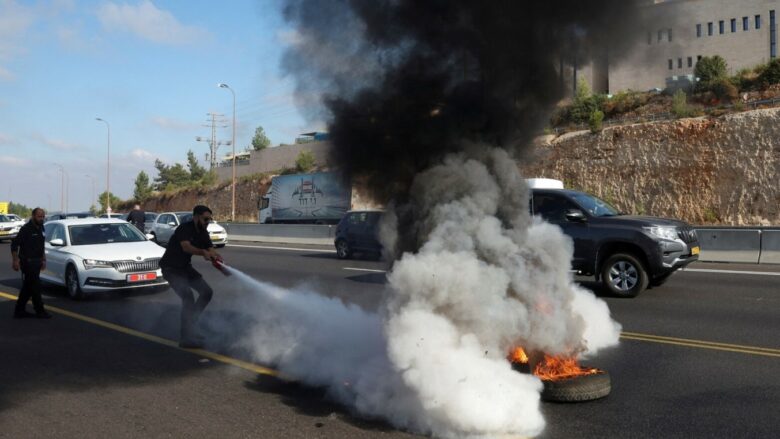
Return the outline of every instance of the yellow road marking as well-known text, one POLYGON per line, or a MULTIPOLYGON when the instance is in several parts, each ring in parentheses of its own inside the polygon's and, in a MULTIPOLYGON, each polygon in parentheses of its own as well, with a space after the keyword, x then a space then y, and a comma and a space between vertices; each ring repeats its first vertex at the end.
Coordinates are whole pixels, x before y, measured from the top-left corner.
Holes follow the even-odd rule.
POLYGON ((712 342, 700 340, 686 339, 628 332, 621 332, 621 338, 630 340, 645 341, 649 342, 707 349, 734 352, 773 357, 780 357, 780 349, 767 348, 761 347, 712 342))
MULTIPOLYGON (((47 305, 46 310, 69 317, 109 329, 170 347, 189 352, 226 364, 238 367, 259 374, 283 378, 278 371, 260 366, 256 364, 237 359, 202 349, 190 349, 180 348, 177 342, 122 326, 76 313, 54 306, 47 305)), ((17 300, 17 296, 0 291, 0 297, 10 300, 17 300)))

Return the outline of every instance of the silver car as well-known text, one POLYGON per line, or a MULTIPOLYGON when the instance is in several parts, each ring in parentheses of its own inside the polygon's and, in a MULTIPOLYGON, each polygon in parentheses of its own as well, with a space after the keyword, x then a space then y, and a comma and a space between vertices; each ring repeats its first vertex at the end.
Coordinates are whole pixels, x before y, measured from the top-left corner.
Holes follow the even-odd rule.
MULTIPOLYGON (((153 240, 162 245, 167 245, 173 235, 176 228, 182 223, 192 220, 192 212, 167 212, 158 215, 151 229, 150 234, 154 236, 153 240)), ((226 230, 221 226, 215 222, 208 223, 207 230, 211 240, 216 247, 224 247, 228 241, 228 236, 226 230)))
POLYGON ((46 239, 45 250, 47 263, 46 268, 41 274, 41 280, 53 284, 65 286, 70 297, 74 299, 83 299, 87 293, 127 289, 131 289, 162 286, 168 284, 163 278, 158 264, 164 252, 162 248, 150 241, 133 226, 123 220, 90 218, 82 219, 54 220, 45 224, 46 239))

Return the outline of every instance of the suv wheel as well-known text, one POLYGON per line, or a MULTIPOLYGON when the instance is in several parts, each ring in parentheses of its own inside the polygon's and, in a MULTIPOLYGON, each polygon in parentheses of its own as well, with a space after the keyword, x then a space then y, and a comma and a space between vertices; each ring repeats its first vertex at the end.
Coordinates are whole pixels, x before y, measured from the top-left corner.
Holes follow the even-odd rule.
POLYGON ((76 269, 71 265, 69 265, 66 271, 66 287, 69 295, 72 299, 77 300, 81 300, 84 298, 84 294, 80 287, 78 276, 76 269))
POLYGON ((337 257, 340 259, 348 259, 351 255, 351 251, 346 240, 342 239, 336 242, 336 247, 337 257))
POLYGON ((649 280, 647 273, 642 264, 636 257, 630 254, 618 253, 611 256, 604 261, 601 270, 601 280, 603 284, 612 294, 622 297, 634 297, 647 288, 649 280))

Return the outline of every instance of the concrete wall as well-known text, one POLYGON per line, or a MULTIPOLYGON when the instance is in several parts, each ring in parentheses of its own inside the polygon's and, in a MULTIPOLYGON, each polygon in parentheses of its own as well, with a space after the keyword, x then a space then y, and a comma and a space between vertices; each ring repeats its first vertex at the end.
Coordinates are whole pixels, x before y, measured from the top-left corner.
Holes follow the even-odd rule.
POLYGON ((635 47, 628 55, 610 65, 609 88, 611 93, 628 89, 645 91, 655 87, 664 88, 667 77, 692 74, 698 57, 720 55, 726 60, 732 74, 743 68, 751 67, 770 61, 770 9, 780 15, 780 0, 678 0, 664 2, 647 8, 645 12, 648 17, 646 29, 637 29, 641 34, 635 47), (761 15, 761 29, 755 30, 755 15, 761 15), (749 27, 746 32, 742 27, 742 17, 748 17, 749 27), (731 33, 730 19, 736 19, 737 32, 731 33), (707 23, 713 23, 713 36, 708 36, 707 23), (697 37, 696 24, 701 24, 703 36, 697 37), (724 20, 724 34, 719 33, 719 23, 724 20), (668 29, 672 29, 672 42, 668 37, 668 29), (668 65, 670 59, 674 65, 671 70, 668 65), (688 62, 689 56, 693 60, 690 68, 688 62), (677 64, 682 59, 682 68, 677 64), (657 38, 661 30, 661 41, 657 38))
MULTIPOLYGON (((286 167, 294 167, 296 159, 301 151, 307 150, 312 152, 318 165, 326 165, 328 162, 328 154, 331 144, 328 142, 313 142, 311 143, 288 145, 283 145, 267 148, 261 151, 251 151, 249 160, 244 162, 237 162, 236 171, 237 177, 260 173, 274 172, 286 167)), ((232 179, 232 167, 229 162, 225 166, 217 167, 217 175, 220 182, 228 181, 232 179)))

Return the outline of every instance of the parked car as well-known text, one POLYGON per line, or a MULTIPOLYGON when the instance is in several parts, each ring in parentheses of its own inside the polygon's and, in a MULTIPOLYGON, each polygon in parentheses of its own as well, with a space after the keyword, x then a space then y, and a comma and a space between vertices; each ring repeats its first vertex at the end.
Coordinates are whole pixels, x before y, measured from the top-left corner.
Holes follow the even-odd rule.
POLYGON ((117 219, 126 220, 128 214, 124 213, 112 213, 110 214, 104 213, 100 215, 97 217, 102 218, 112 218, 117 219))
POLYGON ((17 221, 4 214, 0 214, 0 243, 4 240, 10 240, 16 237, 23 223, 21 224, 17 221))
POLYGON ((74 299, 83 299, 88 293, 106 291, 155 287, 166 285, 159 267, 159 261, 165 251, 138 231, 135 227, 124 221, 115 219, 88 218, 51 221, 45 224, 46 239, 45 248, 47 263, 46 268, 41 274, 42 281, 66 287, 70 297, 74 299))
POLYGON ((382 246, 378 237, 378 225, 383 211, 379 210, 353 210, 346 213, 337 225, 334 243, 338 258, 343 259, 349 259, 354 253, 365 253, 378 258, 381 254, 382 250, 382 246))
POLYGON ((13 221, 21 227, 25 224, 26 224, 27 220, 24 219, 15 214, 9 213, 11 214, 6 214, 4 215, 13 221))
POLYGON ((539 215, 545 220, 560 227, 573 241, 574 249, 572 268, 582 275, 593 276, 610 292, 617 296, 634 297, 650 286, 660 286, 677 270, 697 260, 700 250, 698 238, 693 227, 679 220, 630 215, 620 212, 606 202, 590 194, 578 191, 563 189, 563 183, 549 185, 550 180, 540 180, 542 184, 531 181, 532 197, 530 207, 533 214, 539 215))
MULTIPOLYGON (((155 220, 149 233, 153 236, 153 240, 161 245, 167 245, 175 230, 180 224, 192 220, 192 212, 166 212, 158 215, 155 220)), ((224 247, 228 242, 228 235, 224 227, 215 222, 210 222, 207 227, 212 243, 217 247, 224 247)))

